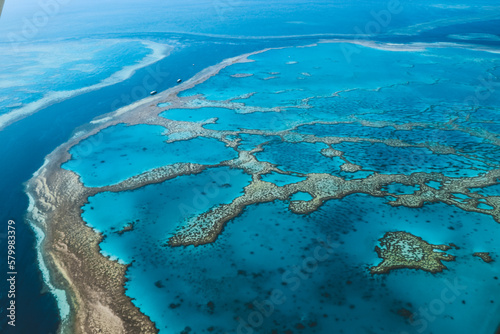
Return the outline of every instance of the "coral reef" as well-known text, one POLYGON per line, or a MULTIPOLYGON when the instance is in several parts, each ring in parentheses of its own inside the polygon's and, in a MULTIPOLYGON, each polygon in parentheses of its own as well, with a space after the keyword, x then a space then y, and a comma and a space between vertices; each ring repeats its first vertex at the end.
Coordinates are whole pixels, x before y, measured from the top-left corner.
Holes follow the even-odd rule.
POLYGON ((378 255, 383 261, 377 266, 370 268, 371 274, 385 274, 392 270, 405 268, 412 269, 418 269, 434 273, 440 272, 448 268, 440 261, 454 261, 456 257, 442 252, 449 250, 452 246, 444 245, 432 245, 428 243, 421 238, 413 235, 411 233, 399 231, 400 232, 387 232, 383 238, 379 239, 380 243, 380 247, 376 246, 375 249, 378 255))

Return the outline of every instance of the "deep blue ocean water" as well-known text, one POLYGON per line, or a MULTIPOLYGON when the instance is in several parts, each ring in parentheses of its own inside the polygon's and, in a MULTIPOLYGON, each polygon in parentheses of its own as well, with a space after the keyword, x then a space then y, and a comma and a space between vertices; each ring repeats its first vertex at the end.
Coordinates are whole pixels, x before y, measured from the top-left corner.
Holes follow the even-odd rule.
MULTIPOLYGON (((2 205, 1 220, 6 222, 13 218, 17 223, 17 245, 20 251, 17 258, 18 272, 23 273, 17 284, 18 322, 15 329, 8 327, 5 315, 5 307, 7 300, 7 285, 2 283, 1 297, 2 303, 0 307, 1 316, 0 329, 1 333, 39 333, 43 334, 56 333, 59 322, 58 310, 54 298, 43 285, 34 248, 35 242, 34 234, 28 224, 24 222, 24 216, 28 206, 28 200, 25 194, 23 185, 42 164, 44 157, 59 145, 68 140, 77 128, 83 126, 96 117, 126 105, 145 96, 140 94, 136 95, 131 93, 135 87, 142 87, 144 78, 158 70, 169 73, 158 80, 155 89, 164 90, 175 85, 176 78, 193 75, 202 68, 215 64, 226 58, 233 57, 243 53, 267 47, 265 42, 249 42, 244 45, 238 44, 216 44, 208 43, 202 39, 191 38, 185 43, 190 45, 190 51, 184 49, 175 52, 165 59, 146 68, 138 70, 131 78, 119 83, 57 103, 0 131, 0 149, 9 162, 2 164, 2 171, 10 177, 1 179, 1 189, 8 189, 1 193, 2 205), (117 99, 121 94, 125 96, 125 100, 117 99), (206 56, 200 59, 198 52, 206 56), (194 61, 200 66, 193 68, 194 61)), ((157 34, 150 37, 154 41, 165 41, 166 34, 157 34)), ((2 247, 6 245, 4 237, 1 241, 2 247)), ((176 34, 173 39, 179 38, 176 34)))
MULTIPOLYGON (((454 242, 462 248, 453 252, 467 260, 450 264, 450 271, 467 289, 442 313, 437 321, 432 321, 432 332, 493 332, 497 325, 499 288, 496 268, 469 256, 472 251, 496 251, 497 225, 488 215, 466 214, 467 225, 453 218, 465 214, 442 204, 417 209, 389 208, 383 199, 356 194, 340 201, 331 201, 309 216, 292 215, 281 202, 251 206, 227 227, 216 247, 209 245, 197 248, 172 249, 161 246, 173 225, 161 225, 164 231, 152 245, 138 237, 137 242, 151 248, 150 267, 132 266, 129 273, 128 294, 141 297, 134 302, 167 333, 183 331, 186 322, 201 332, 211 326, 232 330, 241 324, 233 318, 235 314, 248 321, 249 310, 245 303, 266 299, 271 288, 281 287, 288 301, 272 315, 281 327, 267 320, 262 328, 285 330, 285 324, 318 324, 311 332, 328 330, 351 332, 399 333, 405 322, 395 311, 409 302, 416 307, 429 304, 429 296, 439 296, 447 276, 402 270, 370 281, 364 265, 377 263, 372 234, 382 235, 387 229, 410 230, 433 244, 454 242), (329 236, 344 244, 296 292, 280 285, 281 272, 302 264, 302 259, 318 242, 313 240, 329 236), (317 302, 306 310, 301 308, 313 295, 317 302), (439 215, 439 224, 429 224, 439 215), (215 309, 206 306, 212 300, 215 309), (232 298, 223 298, 228 291, 232 298), (186 273, 181 280, 178 272, 186 273)), ((127 66, 136 65, 152 51, 137 41, 142 40, 178 46, 169 56, 99 89, 58 102, 0 131, 1 172, 0 221, 17 221, 18 321, 15 329, 8 327, 5 320, 6 284, 0 282, 0 333, 56 333, 59 321, 56 301, 43 285, 36 258, 34 236, 24 217, 28 204, 22 185, 42 164, 45 156, 93 118, 145 97, 150 89, 133 90, 144 85, 144 78, 153 72, 165 74, 151 88, 160 91, 173 86, 178 77, 187 79, 202 69, 232 56, 269 47, 304 45, 317 41, 316 33, 334 37, 359 38, 358 31, 367 32, 367 24, 375 20, 371 12, 387 9, 386 1, 361 1, 349 4, 333 1, 294 1, 132 2, 113 3, 97 1, 63 4, 47 14, 49 20, 26 35, 25 22, 44 9, 34 1, 17 5, 7 0, 0 22, 0 116, 40 99, 45 93, 73 90, 95 85, 127 66), (263 36, 299 36, 272 40, 263 36)), ((371 121, 420 122, 426 106, 434 100, 437 112, 425 115, 428 122, 445 122, 458 112, 456 106, 479 85, 477 73, 499 75, 498 54, 456 49, 441 49, 430 58, 362 48, 347 66, 337 47, 335 53, 321 53, 321 63, 338 61, 334 70, 346 74, 321 79, 329 85, 315 85, 303 72, 320 77, 323 69, 313 68, 318 56, 300 48, 287 66, 297 68, 275 79, 261 81, 283 65, 279 56, 266 62, 267 53, 253 57, 262 67, 251 77, 234 79, 224 73, 195 88, 216 100, 262 90, 243 103, 265 109, 277 105, 290 108, 289 116, 269 124, 269 113, 229 114, 223 109, 209 115, 221 119, 209 129, 244 128, 252 121, 264 129, 270 124, 287 128, 298 117, 322 119, 341 119, 356 110, 371 121), (327 95, 353 85, 360 89, 341 93, 341 103, 332 98, 311 100, 315 115, 304 115, 292 107, 311 92, 327 95), (377 76, 377 67, 394 69, 377 76), (471 62, 479 53, 483 62, 471 62), (382 94, 368 89, 383 87, 382 94), (447 105, 441 105, 444 91, 447 105), (296 89, 307 85, 311 91, 296 89), (382 52, 389 57, 373 56, 382 52)), ((473 2, 402 2, 402 10, 370 38, 393 42, 464 42, 498 48, 500 43, 491 37, 500 35, 499 10, 494 2, 485 0, 473 2), (470 33, 490 34, 488 39, 471 39, 470 33)), ((460 133, 433 133, 414 136, 384 128, 373 128, 376 137, 388 131, 397 138, 418 140, 429 135, 480 155, 482 160, 498 162, 498 152, 487 143, 460 133)), ((470 124, 499 134, 498 109, 500 95, 494 94, 482 101, 470 124)), ((90 221, 93 226, 112 235, 103 245, 107 254, 125 262, 143 252, 129 254, 122 251, 123 241, 137 236, 136 232, 121 237, 90 221)), ((161 209, 125 213, 115 228, 123 227, 123 221, 165 218, 161 209)), ((475 175, 481 171, 469 170, 461 159, 449 162, 440 157, 451 176, 475 175)), ((234 178, 234 185, 215 200, 218 205, 234 197, 249 180, 241 175, 234 178)), ((363 154, 352 154, 353 162, 387 170, 378 160, 363 154)), ((169 184, 119 195, 145 198, 141 192, 168 192, 169 184)), ((242 145, 255 146, 271 138, 245 135, 242 145)), ((234 73, 255 72, 253 63, 233 66, 234 73)), ((179 181, 193 184, 206 182, 206 174, 179 181)), ((497 185, 476 191, 498 197, 497 185)), ((162 207, 166 199, 157 196, 147 202, 162 207)), ((331 172, 339 166, 333 159, 331 164, 317 164, 331 172)), ((428 171, 436 166, 434 160, 419 167, 428 171)), ((277 139, 262 153, 263 157, 279 143, 277 139)), ((0 246, 5 249, 5 234, 0 230, 0 246)), ((295 161, 271 161, 292 167, 295 161)), ((151 234, 157 229, 136 223, 151 234)), ((196 111, 192 117, 202 121, 206 118, 196 111)), ((418 333, 419 326, 406 328, 409 333, 418 333)), ((267 179, 280 185, 282 176, 267 179)), ((308 127, 301 127, 296 132, 307 133, 308 127)), ((94 201, 111 200, 102 195, 94 201)), ((352 131, 352 125, 337 131, 352 131)))

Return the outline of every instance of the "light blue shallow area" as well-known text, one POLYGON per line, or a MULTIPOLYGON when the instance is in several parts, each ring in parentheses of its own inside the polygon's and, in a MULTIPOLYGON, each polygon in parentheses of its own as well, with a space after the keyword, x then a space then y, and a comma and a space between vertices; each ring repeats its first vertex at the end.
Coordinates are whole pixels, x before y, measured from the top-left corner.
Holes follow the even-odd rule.
POLYGON ((251 182, 251 177, 240 170, 223 167, 206 170, 199 174, 178 177, 159 184, 152 184, 133 191, 128 191, 117 193, 107 192, 101 193, 89 198, 89 202, 83 208, 82 218, 90 226, 107 236, 105 242, 101 244, 101 252, 127 263, 131 263, 140 256, 147 256, 149 250, 153 252, 155 247, 162 249, 167 239, 181 224, 194 215, 202 213, 215 205, 229 203, 235 198, 243 194, 242 189, 251 182), (121 234, 117 233, 132 223, 135 230, 121 234), (148 250, 141 248, 147 245, 148 250))
POLYGON ((493 210, 494 208, 494 207, 488 204, 484 203, 479 203, 477 206, 478 208, 486 210, 493 210))
POLYGON ((194 122, 204 122, 216 118, 215 122, 204 125, 204 128, 222 131, 226 130, 230 131, 246 129, 257 129, 265 131, 276 131, 290 129, 297 125, 300 121, 304 120, 300 116, 300 111, 292 109, 277 113, 272 111, 264 112, 241 113, 237 111, 225 108, 216 108, 207 107, 196 109, 169 109, 159 115, 171 120, 194 122))
MULTIPOLYGON (((286 200, 250 205, 227 224, 215 243, 194 247, 171 248, 165 244, 176 230, 197 215, 242 195, 252 177, 239 170, 212 168, 197 175, 184 176, 129 192, 100 194, 92 197, 84 208, 84 220, 106 236, 100 247, 105 255, 131 265, 128 270, 127 294, 139 308, 155 322, 161 333, 329 333, 412 333, 473 332, 490 333, 495 332, 500 300, 499 269, 472 256, 473 252, 488 251, 496 258, 499 251, 500 225, 487 215, 467 212, 441 203, 415 208, 388 205, 399 195, 410 194, 420 190, 420 185, 389 184, 384 190, 393 196, 379 198, 356 193, 340 200, 331 200, 309 215, 295 215, 287 209, 291 201, 311 200, 309 193, 296 193, 286 200), (381 262, 374 250, 381 236, 390 231, 407 231, 433 244, 457 244, 448 253, 458 256, 456 262, 445 263, 449 269, 437 274, 401 268, 386 275, 371 276, 368 268, 381 262), (422 329, 423 309, 441 306, 445 307, 422 329), (397 312, 404 308, 414 313, 415 322, 411 323, 397 312), (267 303, 278 291, 284 302, 267 303), (256 325, 256 310, 268 314, 256 325), (453 295, 445 303, 441 298, 444 289, 453 295), (125 227, 134 225, 132 231, 117 233, 125 227), (463 287, 451 291, 449 285, 463 287), (327 239, 330 247, 321 249, 327 239)), ((468 125, 479 130, 492 114, 497 96, 473 112, 462 100, 477 89, 477 74, 498 67, 498 58, 490 54, 464 50, 430 49, 412 52, 393 52, 362 47, 347 64, 340 44, 331 43, 313 47, 274 50, 249 57, 255 62, 241 63, 227 67, 207 81, 179 94, 185 96, 201 95, 214 101, 237 98, 236 102, 265 109, 283 107, 280 112, 257 112, 244 114, 241 105, 233 105, 234 109, 205 107, 166 110, 160 115, 171 120, 207 123, 203 127, 213 130, 249 130, 280 131, 304 123, 289 134, 231 134, 230 139, 239 141, 238 149, 248 151, 262 146, 254 156, 294 175, 270 173, 261 178, 280 186, 302 181, 305 173, 326 173, 348 179, 364 178, 374 173, 401 174, 438 172, 454 178, 475 177, 497 168, 500 154, 493 142, 481 135, 466 133, 468 125), (346 160, 364 168, 355 173, 341 171, 342 157, 325 157, 321 152, 329 147, 343 152, 346 160), (422 146, 438 144, 451 147, 461 154, 437 154, 422 146), (396 139, 417 147, 400 147, 367 141, 371 139, 396 139), (324 144, 325 137, 360 137, 363 141, 324 144), (404 131, 396 126, 410 122, 421 124, 404 131), (240 78, 233 76, 240 72, 254 75, 240 78), (367 127, 361 120, 374 122, 367 127), (335 121, 342 124, 318 124, 335 121), (256 93, 245 99, 237 97, 256 93)), ((65 166, 81 175, 85 184, 111 184, 160 165, 178 162, 213 164, 236 157, 236 151, 213 139, 201 138, 165 144, 169 137, 161 127, 148 126, 126 127, 121 125, 102 133, 104 144, 83 154, 84 142, 65 166), (124 168, 107 169, 96 165, 102 160, 124 168)), ((472 190, 492 197, 497 191, 496 186, 472 190)), ((472 198, 456 192, 454 201, 466 203, 472 198)), ((437 177, 427 185, 439 189, 442 177, 437 177)), ((478 208, 490 209, 486 201, 481 201, 478 208)))
POLYGON ((438 172, 450 177, 470 177, 477 176, 484 173, 494 168, 481 162, 470 160, 456 155, 446 154, 433 154, 428 148, 410 147, 396 147, 390 146, 380 143, 371 143, 367 142, 353 143, 346 142, 338 145, 334 145, 335 149, 345 152, 345 157, 351 162, 355 164, 360 165, 365 169, 387 174, 396 174, 401 173, 405 174, 417 172, 438 172))
POLYGON ((293 201, 308 201, 314 198, 313 197, 312 195, 306 192, 298 192, 292 195, 290 200, 293 201))
MULTIPOLYGON (((251 106, 268 107, 291 107, 303 103, 303 99, 321 97, 310 102, 320 108, 327 97, 331 100, 325 107, 338 114, 346 111, 353 113, 361 108, 387 110, 391 120, 405 122, 414 117, 420 117, 430 105, 440 105, 445 98, 448 104, 463 104, 464 98, 470 95, 474 96, 477 85, 477 78, 470 73, 482 73, 494 68, 500 61, 492 54, 462 49, 431 49, 409 52, 393 52, 365 47, 357 46, 353 55, 349 58, 344 51, 353 45, 339 43, 328 43, 309 48, 288 48, 260 53, 249 58, 255 62, 235 64, 222 70, 220 74, 193 88, 181 93, 181 96, 191 96, 202 93, 209 100, 226 100, 253 93, 249 98, 234 100, 251 106), (239 73, 250 73, 254 75, 242 78, 235 78, 231 76, 239 73), (470 61, 478 57, 484 59, 484 62, 470 61), (391 109, 399 112, 391 114, 391 109)), ((494 97, 485 101, 486 105, 498 105, 500 98, 494 97)), ((444 116, 439 113, 433 113, 432 117, 436 120, 444 116)))
MULTIPOLYGON (((215 244, 196 247, 178 248, 163 247, 166 239, 175 227, 176 207, 183 202, 169 187, 203 185, 208 177, 202 174, 165 182, 162 186, 150 186, 142 190, 115 195, 114 199, 107 194, 95 196, 85 208, 84 219, 107 236, 102 245, 103 253, 116 256, 128 263, 135 260, 128 270, 127 295, 134 298, 134 303, 156 323, 161 333, 180 332, 189 326, 193 332, 202 333, 213 331, 217 333, 236 332, 241 324, 252 323, 252 313, 260 304, 269 307, 270 294, 280 294, 279 302, 272 305, 273 310, 258 328, 264 332, 294 330, 300 323, 306 327, 308 333, 347 332, 399 333, 416 329, 395 312, 403 307, 415 313, 416 320, 425 318, 419 309, 426 308, 450 285, 460 287, 445 304, 447 314, 454 317, 440 317, 428 325, 432 331, 474 331, 476 315, 488 319, 498 311, 500 288, 495 279, 500 273, 497 268, 472 257, 472 252, 485 250, 499 252, 500 226, 486 215, 465 212, 443 204, 430 205, 417 209, 388 206, 385 198, 376 198, 365 195, 352 195, 342 200, 331 200, 311 215, 294 215, 287 210, 286 203, 278 202, 250 206, 227 226, 215 244), (387 275, 371 276, 367 268, 380 262, 374 250, 378 239, 388 231, 408 231, 433 244, 454 243, 461 248, 448 251, 459 257, 457 262, 445 263, 450 269, 438 275, 413 270, 398 270, 387 275), (129 221, 136 221, 134 230, 120 235, 111 230, 111 225, 120 230, 129 221), (122 211, 125 200, 130 208, 122 211)), ((236 192, 228 191, 209 204, 228 201, 236 192)), ((486 332, 494 330, 497 324, 491 320, 482 324, 486 332)), ((231 185, 242 186, 244 177, 231 185)))
POLYGON ((296 183, 302 181, 306 179, 305 177, 301 177, 293 175, 280 174, 275 172, 273 172, 268 174, 262 175, 262 180, 268 182, 274 183, 278 186, 284 186, 288 184, 296 183))
POLYGON ((265 161, 275 164, 279 168, 283 170, 304 173, 319 173, 338 174, 340 171, 340 166, 345 162, 338 157, 325 157, 319 152, 323 149, 329 148, 326 144, 320 143, 290 143, 275 140, 263 146, 264 150, 255 154, 258 160, 265 161))
POLYGON ((500 180, 498 180, 499 183, 494 185, 489 186, 482 188, 471 188, 470 191, 475 192, 476 192, 485 196, 500 196, 500 184, 500 180))
POLYGON ((441 183, 439 182, 434 181, 430 181, 426 183, 427 186, 428 184, 428 186, 437 190, 440 189, 441 185, 441 183))
MULTIPOLYGON (((0 91, 0 115, 10 112, 41 100, 43 98, 55 98, 54 92, 67 92, 98 84, 107 79, 126 66, 134 66, 140 63, 142 59, 153 52, 138 40, 98 39, 84 39, 76 41, 71 40, 52 43, 31 43, 20 48, 13 48, 10 44, 0 45, 0 63, 4 65, 0 74, 0 81, 5 82, 0 91), (12 50, 16 50, 16 56, 12 57, 12 50)), ((123 77, 110 80, 116 82, 126 79, 128 74, 124 73, 123 77)))
POLYGON ((99 187, 114 184, 146 171, 170 164, 183 162, 187 163, 216 164, 224 160, 229 160, 237 156, 237 152, 227 147, 223 143, 211 138, 197 138, 185 141, 178 141, 167 144, 168 137, 165 133, 166 129, 160 126, 144 125, 127 126, 123 124, 108 128, 74 146, 70 151, 73 158, 62 166, 79 174, 84 185, 91 187, 99 187))
POLYGON ((184 97, 202 92, 207 99, 218 100, 225 100, 254 92, 256 93, 249 98, 236 101, 251 105, 257 105, 262 107, 277 106, 291 106, 295 105, 305 98, 319 96, 329 96, 336 92, 355 87, 360 89, 367 88, 385 86, 396 83, 403 83, 411 77, 415 80, 419 79, 426 82, 432 82, 425 71, 419 70, 432 61, 418 53, 410 53, 404 61, 398 62, 399 54, 364 47, 360 47, 364 56, 356 55, 351 62, 346 62, 346 56, 344 50, 345 44, 333 43, 321 44, 312 48, 300 48, 276 50, 255 55, 249 57, 259 65, 257 70, 255 63, 239 63, 225 69, 219 75, 196 87, 183 93, 184 97), (231 76, 239 73, 251 73, 255 75, 242 78, 232 78, 231 76), (410 71, 407 67, 408 63, 420 63, 410 71), (385 69, 385 75, 381 76, 377 73, 381 67, 385 69))
POLYGON ((170 109, 163 112, 158 115, 165 118, 171 120, 178 121, 195 122, 199 122, 208 120, 215 117, 217 112, 221 112, 224 108, 211 108, 189 109, 180 109, 170 109))

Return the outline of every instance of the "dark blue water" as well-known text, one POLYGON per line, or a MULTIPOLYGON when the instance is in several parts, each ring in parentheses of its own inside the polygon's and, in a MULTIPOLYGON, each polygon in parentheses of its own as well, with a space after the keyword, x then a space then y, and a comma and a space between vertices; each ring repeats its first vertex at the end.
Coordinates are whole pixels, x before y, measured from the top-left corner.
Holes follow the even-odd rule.
MULTIPOLYGON (((70 137, 74 129, 87 123, 93 118, 145 97, 148 90, 133 94, 135 87, 142 87, 144 77, 156 71, 164 74, 156 83, 155 90, 161 91, 173 86, 178 77, 187 79, 205 67, 215 64, 225 58, 271 46, 291 45, 313 41, 315 37, 299 39, 290 38, 276 41, 228 39, 218 40, 213 38, 188 36, 180 34, 165 36, 166 31, 260 36, 279 35, 356 33, 355 27, 363 28, 366 23, 372 21, 371 10, 383 10, 387 4, 382 1, 357 3, 353 6, 334 1, 318 1, 313 5, 303 1, 255 1, 243 3, 239 1, 225 1, 200 4, 194 10, 192 2, 185 3, 178 1, 159 3, 152 0, 141 3, 126 0, 120 8, 107 2, 93 1, 86 3, 68 5, 61 9, 61 15, 53 17, 35 38, 49 40, 72 37, 76 40, 84 36, 105 37, 111 32, 117 33, 113 37, 148 38, 161 43, 168 37, 175 38, 187 46, 158 63, 138 71, 128 80, 93 92, 78 96, 49 107, 0 131, 0 152, 2 159, 0 166, 0 227, 5 228, 8 219, 16 220, 17 247, 17 325, 15 330, 7 326, 5 314, 6 294, 5 273, 0 275, 0 333, 56 333, 59 319, 55 300, 43 287, 34 249, 34 235, 23 219, 28 203, 27 198, 23 192, 23 185, 42 164, 44 156, 70 137)), ((451 33, 498 33, 498 21, 491 20, 484 22, 468 23, 435 28, 416 36, 375 35, 376 39, 401 42, 416 41, 452 41, 447 36, 451 33)), ((468 13, 427 7, 425 3, 404 2, 405 11, 393 18, 391 25, 384 27, 383 32, 401 28, 424 21, 457 16, 466 18, 468 13)), ((22 28, 22 18, 29 18, 40 9, 35 1, 25 2, 20 6, 11 1, 7 1, 0 23, 0 40, 8 41, 7 31, 19 32, 22 28)), ((2 253, 6 247, 5 230, 0 230, 0 247, 2 253)), ((477 44, 498 45, 498 42, 470 41, 477 44)), ((476 13, 477 9, 471 8, 470 13, 476 13)), ((481 1, 487 4, 492 1, 481 1)))
MULTIPOLYGON (((95 117, 109 112, 129 103, 116 102, 116 97, 126 93, 132 103, 145 96, 135 96, 131 93, 134 87, 141 86, 144 77, 159 67, 166 70, 169 74, 164 80, 158 81, 157 90, 161 91, 172 87, 178 77, 188 78, 201 69, 215 64, 226 58, 266 47, 265 43, 258 42, 241 45, 214 44, 193 41, 191 46, 166 58, 158 63, 137 71, 134 76, 123 82, 61 102, 45 109, 0 131, 0 155, 4 157, 0 170, 5 177, 0 178, 0 221, 5 230, 0 233, 7 233, 6 223, 10 219, 16 220, 17 266, 18 278, 16 287, 17 319, 15 329, 7 325, 6 316, 7 295, 6 270, 2 270, 0 289, 0 333, 53 333, 57 331, 59 319, 57 307, 53 296, 44 290, 34 248, 35 239, 32 230, 23 219, 28 205, 28 200, 23 190, 23 185, 42 164, 44 157, 62 143, 69 139, 74 129, 87 123, 95 117), (197 63, 199 67, 193 68, 192 63, 197 63)), ((6 249, 6 237, 2 234, 0 249, 6 249)))

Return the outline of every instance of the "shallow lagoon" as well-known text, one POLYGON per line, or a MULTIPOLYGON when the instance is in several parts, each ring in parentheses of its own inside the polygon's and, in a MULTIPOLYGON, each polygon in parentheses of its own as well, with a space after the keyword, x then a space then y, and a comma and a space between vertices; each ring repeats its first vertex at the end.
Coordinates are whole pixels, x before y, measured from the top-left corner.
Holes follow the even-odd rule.
MULTIPOLYGON (((237 217, 230 221, 215 243, 194 247, 169 247, 166 242, 188 219, 240 196, 251 180, 250 175, 237 170, 235 176, 220 186, 217 196, 206 198, 207 191, 196 191, 214 182, 206 172, 174 179, 129 192, 97 194, 84 208, 83 218, 88 224, 104 234, 102 253, 130 265, 127 274, 127 293, 136 305, 156 323, 161 332, 226 333, 303 331, 309 333, 418 333, 424 329, 434 332, 472 332, 478 329, 478 319, 493 319, 498 310, 500 287, 495 279, 500 273, 496 267, 472 256, 473 252, 498 252, 499 226, 491 216, 468 212, 442 203, 413 208, 388 205, 395 197, 380 198, 360 193, 326 202, 315 212, 305 215, 293 214, 287 209, 291 202, 311 200, 306 192, 297 193, 286 200, 250 205, 237 217), (448 270, 437 274, 405 269, 393 271, 386 275, 371 276, 368 268, 381 262, 374 250, 378 240, 388 231, 407 231, 433 244, 455 244, 460 248, 447 251, 457 257, 456 262, 447 262, 448 270), (272 312, 255 323, 255 313, 275 291, 280 291, 284 301, 273 305, 272 312), (327 241, 327 257, 310 267, 306 260, 327 241), (461 287, 446 303, 440 300, 442 293, 450 284, 461 287), (412 324, 398 312, 403 308, 413 313, 417 321, 412 324), (425 322, 423 311, 429 308, 436 320, 425 322), (186 205, 192 209, 179 210, 186 205)), ((202 98, 221 101, 236 98, 212 108, 207 100, 204 108, 167 109, 160 116, 178 121, 201 122, 216 118, 214 123, 204 125, 205 129, 231 132, 231 139, 240 140, 237 150, 251 150, 262 144, 262 149, 254 154, 257 159, 294 174, 327 173, 347 179, 365 178, 375 172, 385 174, 435 172, 451 177, 473 177, 497 167, 495 147, 488 139, 459 129, 444 129, 443 124, 464 107, 436 105, 437 99, 457 101, 459 96, 474 90, 470 81, 452 81, 463 77, 451 69, 468 61, 469 54, 465 51, 456 56, 443 49, 418 52, 395 52, 363 48, 363 52, 377 59, 387 57, 374 65, 359 57, 346 67, 333 43, 309 48, 275 50, 250 57, 256 61, 227 67, 219 75, 179 95, 190 96, 201 94, 202 98), (478 156, 480 160, 462 155, 432 153, 432 141, 478 156), (405 147, 371 143, 369 139, 396 139, 414 146, 405 147), (340 166, 347 162, 361 166, 363 171, 342 171, 340 166), (411 130, 395 129, 408 121, 421 124, 411 130), (342 157, 323 154, 329 147, 344 153, 342 157), (302 123, 308 123, 292 131, 272 134, 302 123), (387 74, 382 69, 395 62, 396 66, 387 74), (249 129, 264 130, 265 134, 250 134, 249 129), (312 124, 333 121, 349 122, 340 124, 312 124), (302 142, 309 135, 315 135, 311 142, 302 142), (450 76, 436 84, 436 77, 450 76), (254 75, 234 77, 238 72, 254 75), (336 138, 333 144, 324 143, 329 138, 336 138), (268 110, 285 106, 278 112, 268 110), (360 119, 374 124, 363 125, 360 119), (310 65, 319 62, 319 69, 310 65)), ((135 136, 132 131, 121 124, 111 147, 89 154, 95 162, 111 152, 111 158, 127 162, 123 171, 112 177, 96 176, 91 162, 70 166, 79 159, 78 154, 65 166, 78 172, 86 185, 114 183, 159 165, 177 162, 215 163, 236 157, 237 152, 214 139, 201 138, 165 144, 164 128, 136 126, 147 133, 135 136), (127 160, 129 155, 143 158, 139 165, 127 160), (120 137, 120 131, 130 131, 131 136, 120 137), (198 141, 208 141, 205 147, 196 145, 198 141), (141 146, 133 143, 144 136, 141 146)), ((304 178, 271 172, 261 176, 262 180, 281 186, 298 182, 304 178)), ((417 185, 390 184, 385 190, 394 195, 412 194, 421 188, 417 185)), ((499 61, 486 54, 483 61, 473 64, 472 72, 489 68, 499 61)), ((497 322, 482 322, 480 332, 494 332, 497 322)), ((493 195, 496 188, 475 190, 493 195)), ((468 196, 457 194, 457 202, 468 200, 468 196)), ((456 121, 467 129, 468 118, 456 121)), ((438 189, 439 181, 429 181, 429 185, 438 189)))
POLYGON ((71 149, 72 159, 62 166, 67 169, 74 171, 79 174, 84 185, 91 187, 100 187, 118 183, 133 176, 161 166, 182 162, 206 164, 216 164, 224 160, 229 160, 236 157, 236 151, 225 147, 225 144, 214 139, 208 138, 197 138, 186 141, 176 141, 167 145, 168 138, 165 127, 146 125, 126 126, 121 124, 110 128, 105 129, 96 135, 85 140, 71 149), (217 155, 212 154, 217 151, 217 155))
POLYGON ((299 124, 303 119, 297 110, 288 110, 285 112, 278 113, 270 111, 266 112, 262 112, 258 111, 250 113, 242 113, 231 109, 223 108, 209 108, 189 109, 170 109, 159 115, 171 120, 194 122, 201 122, 205 123, 209 120, 213 120, 213 123, 204 124, 204 128, 222 131, 230 131, 248 129, 259 129, 263 131, 276 131, 289 129, 299 124))
POLYGON ((273 183, 279 186, 283 186, 288 184, 295 183, 299 182, 305 179, 305 177, 300 177, 293 175, 280 174, 273 172, 274 173, 267 174, 262 176, 262 180, 264 181, 273 183))
POLYGON ((396 174, 401 173, 405 174, 417 172, 439 172, 446 176, 455 177, 462 177, 477 176, 482 173, 484 173, 492 168, 481 162, 466 159, 457 155, 445 154, 433 154, 428 148, 402 147, 394 147, 379 143, 372 143, 363 142, 359 143, 342 143, 333 147, 345 153, 345 157, 353 163, 360 165, 365 169, 387 174, 396 174))
MULTIPOLYGON (((282 201, 252 206, 227 226, 215 245, 183 248, 164 247, 165 237, 173 227, 152 218, 161 213, 172 216, 168 209, 154 210, 155 206, 170 202, 172 195, 165 192, 162 196, 148 197, 149 211, 121 212, 119 217, 104 219, 87 209, 91 205, 113 211, 123 208, 119 201, 111 202, 103 196, 92 198, 83 217, 107 237, 102 246, 104 253, 117 256, 128 264, 134 260, 128 272, 127 293, 141 309, 153 319, 161 330, 180 332, 188 326, 196 333, 208 333, 210 328, 217 333, 234 332, 242 322, 234 319, 235 314, 248 323, 255 306, 269 300, 271 291, 278 290, 283 293, 284 303, 274 306, 274 312, 255 330, 295 330, 297 325, 303 324, 309 333, 324 333, 329 330, 342 331, 399 333, 404 330, 416 334, 421 325, 410 326, 397 312, 402 307, 418 313, 419 307, 427 307, 451 283, 465 286, 451 302, 446 304, 443 313, 451 315, 432 322, 432 330, 474 330, 476 322, 471 313, 484 319, 498 311, 500 300, 493 296, 500 294, 500 288, 495 278, 499 271, 471 255, 475 251, 499 251, 495 241, 500 235, 500 227, 490 217, 461 211, 443 204, 427 206, 421 209, 391 208, 385 198, 375 198, 365 195, 353 195, 339 201, 330 201, 314 213, 306 216, 290 214, 282 201), (448 264, 449 271, 435 275, 415 270, 401 270, 386 276, 369 276, 368 267, 379 262, 374 251, 377 238, 391 230, 406 230, 434 244, 455 242, 461 249, 449 251, 460 258, 448 264), (324 261, 307 264, 318 247, 327 241, 331 243, 324 261), (118 230, 125 222, 140 219, 133 231, 119 235, 109 230, 108 224, 115 224, 118 230)), ((494 330, 496 323, 484 323, 485 331, 494 330)), ((144 193, 133 195, 141 199, 144 193)))
POLYGON ((286 171, 305 173, 318 173, 339 174, 340 166, 345 162, 338 157, 328 157, 324 156, 320 153, 322 149, 327 149, 328 145, 321 143, 291 143, 274 140, 265 145, 263 151, 256 153, 257 160, 266 161, 275 164, 279 168, 286 171))

